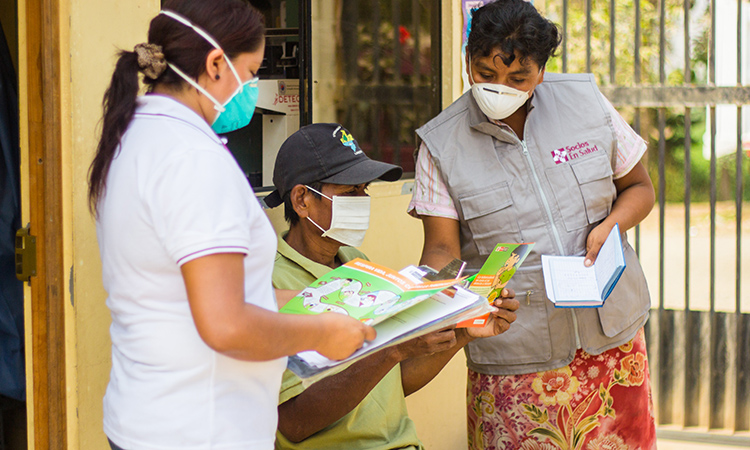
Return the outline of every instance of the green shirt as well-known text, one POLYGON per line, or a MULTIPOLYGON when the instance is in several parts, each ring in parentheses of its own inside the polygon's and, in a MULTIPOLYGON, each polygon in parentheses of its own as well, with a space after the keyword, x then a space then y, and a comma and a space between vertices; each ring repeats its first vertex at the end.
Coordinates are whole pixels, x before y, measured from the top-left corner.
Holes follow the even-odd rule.
MULTIPOLYGON (((396 365, 351 412, 322 430, 299 443, 293 443, 277 431, 276 438, 276 449, 336 449, 357 450, 424 449, 416 434, 415 425, 408 416, 401 378, 400 365, 396 365)), ((274 264, 273 277, 273 286, 279 289, 302 290, 332 269, 305 258, 285 242, 282 235, 278 240, 278 248, 274 264)), ((299 378, 287 369, 283 377, 279 402, 282 403, 302 393, 305 388, 299 378)), ((346 246, 339 248, 338 257, 343 264, 357 257, 367 259, 365 255, 355 248, 346 246)))

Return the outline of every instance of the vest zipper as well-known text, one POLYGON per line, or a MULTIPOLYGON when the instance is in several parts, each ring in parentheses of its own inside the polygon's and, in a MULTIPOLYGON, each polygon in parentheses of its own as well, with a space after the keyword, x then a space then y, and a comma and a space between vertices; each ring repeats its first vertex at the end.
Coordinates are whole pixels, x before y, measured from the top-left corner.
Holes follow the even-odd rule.
MULTIPOLYGON (((558 249, 559 255, 564 255, 564 251, 559 233, 555 225, 551 210, 545 194, 543 190, 537 173, 531 157, 528 150, 525 139, 520 141, 523 149, 523 153, 529 165, 538 191, 540 195, 548 217, 558 249)), ((578 325, 577 318, 574 311, 571 311, 575 336, 576 348, 581 348, 578 325)))

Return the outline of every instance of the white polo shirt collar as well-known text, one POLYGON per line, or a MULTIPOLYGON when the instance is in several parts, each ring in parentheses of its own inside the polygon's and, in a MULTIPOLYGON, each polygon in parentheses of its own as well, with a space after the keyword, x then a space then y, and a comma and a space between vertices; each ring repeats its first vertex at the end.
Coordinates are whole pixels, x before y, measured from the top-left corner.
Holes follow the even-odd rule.
POLYGON ((216 134, 208 123, 193 110, 171 97, 158 94, 146 94, 138 98, 138 106, 136 112, 136 116, 146 118, 150 116, 171 118, 188 124, 202 132, 219 145, 225 146, 226 142, 216 134))

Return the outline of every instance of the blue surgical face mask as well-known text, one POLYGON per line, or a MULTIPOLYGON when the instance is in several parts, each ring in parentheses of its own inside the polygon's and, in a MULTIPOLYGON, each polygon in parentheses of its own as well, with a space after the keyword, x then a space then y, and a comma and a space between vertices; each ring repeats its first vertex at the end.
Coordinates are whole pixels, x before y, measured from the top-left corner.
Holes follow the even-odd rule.
MULTIPOLYGON (((230 59, 224 53, 224 57, 238 84, 237 89, 224 104, 220 103, 207 91, 194 80, 183 72, 177 67, 169 63, 168 64, 176 73, 214 103, 214 108, 217 112, 211 125, 212 129, 219 134, 227 133, 247 126, 252 119, 259 95, 257 76, 243 83, 230 59)), ((161 13, 190 27, 210 43, 215 48, 221 50, 217 42, 206 32, 193 24, 187 19, 171 11, 162 10, 161 13)))
POLYGON ((217 114, 211 126, 214 131, 219 134, 227 133, 247 126, 251 120, 256 106, 259 94, 258 84, 258 77, 254 78, 239 86, 238 90, 232 95, 222 107, 223 111, 217 109, 217 114))

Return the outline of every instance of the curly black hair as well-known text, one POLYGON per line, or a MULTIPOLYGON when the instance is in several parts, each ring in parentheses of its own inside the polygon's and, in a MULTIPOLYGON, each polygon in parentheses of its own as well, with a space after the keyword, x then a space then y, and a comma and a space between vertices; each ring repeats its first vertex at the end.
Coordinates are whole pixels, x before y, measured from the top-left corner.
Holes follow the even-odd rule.
POLYGON ((522 65, 529 59, 535 62, 542 68, 551 56, 555 56, 555 52, 561 41, 562 37, 557 25, 542 16, 530 2, 523 0, 498 0, 473 11, 470 31, 467 44, 467 53, 472 58, 489 56, 493 51, 498 50, 502 53, 501 59, 505 65, 510 66, 517 55, 522 65))

